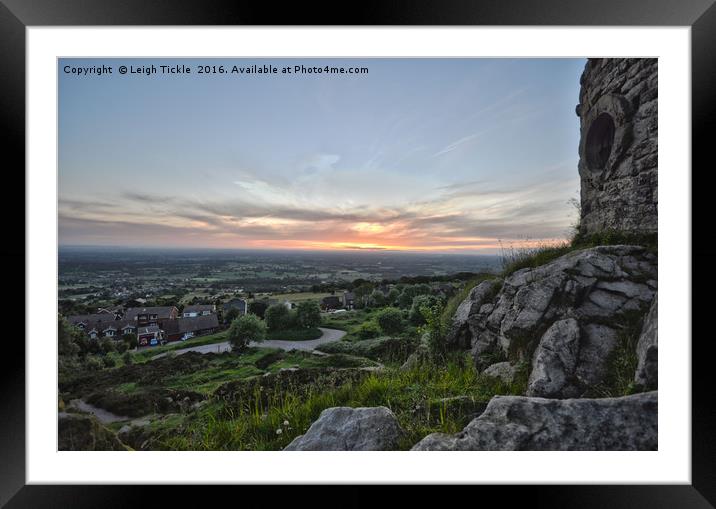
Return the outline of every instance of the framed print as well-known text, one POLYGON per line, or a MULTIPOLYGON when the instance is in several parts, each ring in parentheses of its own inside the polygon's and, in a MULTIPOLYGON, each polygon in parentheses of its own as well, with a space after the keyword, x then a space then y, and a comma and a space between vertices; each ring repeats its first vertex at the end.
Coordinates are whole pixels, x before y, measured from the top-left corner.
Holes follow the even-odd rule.
MULTIPOLYGON (((715 499, 711 413, 703 343, 692 340, 691 270, 711 260, 708 248, 692 249, 692 224, 709 216, 691 211, 691 166, 704 157, 712 104, 715 7, 704 1, 668 9, 656 2, 644 9, 612 3, 574 7, 516 2, 509 9, 456 2, 402 10, 395 4, 356 12, 355 22, 241 7, 179 3, 169 12, 151 3, 141 8, 104 2, 87 11, 74 4, 3 2, 4 131, 25 176, 6 187, 26 189, 25 249, 8 242, 6 260, 15 265, 25 253, 25 343, 8 342, 7 409, 3 418, 3 499, 9 506, 48 505, 50 500, 90 506, 119 495, 118 487, 98 486, 78 494, 69 484, 563 484, 538 489, 556 505, 588 504, 708 506, 715 499)), ((692 302, 703 317, 705 299, 692 302)), ((124 500, 138 496, 122 487, 124 500)))

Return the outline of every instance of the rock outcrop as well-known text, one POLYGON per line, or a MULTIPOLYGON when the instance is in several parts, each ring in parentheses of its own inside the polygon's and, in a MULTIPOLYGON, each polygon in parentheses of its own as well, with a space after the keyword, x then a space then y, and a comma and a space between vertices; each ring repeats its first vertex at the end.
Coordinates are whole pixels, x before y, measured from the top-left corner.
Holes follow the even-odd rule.
POLYGON ((531 363, 530 395, 567 398, 583 395, 587 389, 601 382, 606 374, 607 360, 618 343, 618 332, 623 322, 645 313, 657 290, 657 257, 642 247, 617 245, 598 247, 571 252, 540 267, 521 269, 506 278, 493 303, 484 303, 467 318, 473 356, 477 368, 482 370, 495 363, 495 359, 507 357, 511 364, 531 363))
POLYGON ((658 333, 657 329, 658 321, 657 298, 656 295, 644 322, 643 327, 637 345, 637 352, 638 364, 635 376, 635 383, 639 386, 649 389, 656 389, 658 385, 658 333))
POLYGON ((95 417, 87 414, 81 414, 61 412, 58 415, 58 450, 109 451, 131 450, 121 442, 114 433, 101 424, 95 417))
POLYGON ((443 451, 470 450, 488 451, 501 450, 656 450, 658 445, 657 418, 658 403, 656 391, 617 398, 559 400, 513 396, 497 396, 492 399, 483 413, 455 435, 436 433, 429 435, 414 446, 411 450, 424 451, 438 450, 443 451))
POLYGON ((470 337, 468 319, 473 315, 479 312, 482 305, 492 299, 497 289, 498 289, 502 281, 495 279, 483 281, 477 285, 469 292, 468 296, 457 308, 453 318, 451 326, 446 338, 447 343, 462 348, 470 348, 470 337))
POLYGON ((626 58, 600 59, 588 59, 581 80, 580 100, 576 110, 581 126, 579 171, 581 182, 581 208, 580 231, 588 235, 609 229, 637 233, 651 233, 657 231, 658 180, 657 176, 658 156, 658 61, 654 58, 626 58))
POLYGON ((391 410, 386 407, 365 407, 361 408, 341 407, 333 407, 323 411, 320 416, 310 427, 305 434, 294 439, 284 450, 307 451, 363 451, 394 450, 398 445, 402 432, 397 420, 391 410))

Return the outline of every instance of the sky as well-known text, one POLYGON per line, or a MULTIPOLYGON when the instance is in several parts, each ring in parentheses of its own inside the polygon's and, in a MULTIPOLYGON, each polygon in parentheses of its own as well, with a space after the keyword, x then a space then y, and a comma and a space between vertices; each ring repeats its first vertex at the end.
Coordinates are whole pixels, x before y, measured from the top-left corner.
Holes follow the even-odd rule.
POLYGON ((566 238, 578 212, 570 202, 579 195, 578 158, 579 120, 575 113, 585 59, 59 59, 59 181, 59 245, 274 249, 362 249, 493 254, 503 246, 553 242, 566 238), (279 68, 296 66, 368 67, 368 74, 196 74, 196 67, 203 64, 233 68, 267 64, 279 68), (153 66, 183 64, 192 68, 192 74, 118 74, 118 66, 153 66), (113 66, 113 74, 81 76, 64 72, 65 66, 81 68, 102 65, 113 66))

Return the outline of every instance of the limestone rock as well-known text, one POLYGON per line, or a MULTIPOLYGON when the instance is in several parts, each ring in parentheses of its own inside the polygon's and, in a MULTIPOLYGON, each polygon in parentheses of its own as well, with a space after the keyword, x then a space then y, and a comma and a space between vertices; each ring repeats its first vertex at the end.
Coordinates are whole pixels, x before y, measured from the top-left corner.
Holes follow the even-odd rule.
POLYGON ((496 363, 491 365, 482 372, 483 375, 499 379, 506 384, 511 384, 514 380, 515 375, 517 370, 516 366, 511 365, 508 361, 496 363))
POLYGON ((534 355, 532 363, 532 370, 528 381, 527 396, 553 397, 570 396, 576 396, 571 389, 572 381, 578 364, 580 332, 578 322, 571 317, 554 323, 543 336, 534 355))
POLYGON ((396 448, 402 432, 397 420, 391 410, 386 407, 364 407, 360 408, 342 407, 333 407, 323 411, 318 419, 313 423, 305 434, 294 439, 284 450, 317 451, 355 451, 392 450, 396 448))
POLYGON ((635 383, 643 387, 650 389, 656 389, 658 385, 658 323, 657 296, 655 296, 649 311, 645 319, 637 345, 637 352, 638 364, 635 376, 635 383))
POLYGON ((530 377, 528 394, 561 398, 581 396, 590 387, 602 382, 607 370, 607 360, 617 344, 616 328, 622 315, 645 312, 656 294, 657 261, 656 255, 639 246, 614 245, 591 248, 571 252, 539 267, 519 270, 506 278, 493 306, 482 307, 468 318, 472 342, 472 353, 477 369, 482 370, 494 362, 495 357, 506 357, 513 365, 522 362, 530 363, 534 372, 530 377))
POLYGON ((466 450, 657 450, 658 441, 657 424, 658 399, 656 391, 617 398, 559 400, 516 396, 497 396, 492 399, 483 413, 455 435, 436 433, 429 435, 415 445, 412 450, 424 451, 437 450, 445 451, 466 450))
POLYGON ((131 450, 119 440, 115 434, 104 426, 94 417, 88 414, 80 414, 62 412, 58 413, 58 450, 83 450, 116 451, 131 450))
POLYGON ((483 281, 474 287, 470 292, 467 297, 458 307, 453 318, 451 326, 446 338, 448 344, 466 348, 470 348, 470 337, 469 333, 468 320, 470 316, 478 312, 494 294, 495 289, 500 285, 500 280, 496 280, 492 279, 483 281))

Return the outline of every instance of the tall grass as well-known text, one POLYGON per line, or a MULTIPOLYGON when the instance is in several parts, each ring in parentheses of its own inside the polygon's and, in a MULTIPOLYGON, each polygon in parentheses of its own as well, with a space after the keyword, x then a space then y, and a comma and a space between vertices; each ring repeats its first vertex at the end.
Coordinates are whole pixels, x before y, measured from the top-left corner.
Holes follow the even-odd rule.
POLYGON ((326 408, 338 406, 360 407, 367 406, 386 406, 393 411, 405 433, 398 448, 407 449, 428 434, 434 432, 454 433, 462 429, 476 413, 494 394, 513 394, 513 388, 493 379, 480 376, 469 361, 453 357, 443 365, 425 364, 410 370, 391 369, 366 375, 361 379, 347 382, 337 387, 327 388, 316 384, 270 391, 257 384, 249 395, 236 402, 215 399, 198 413, 182 433, 168 431, 157 443, 160 448, 187 450, 278 450, 283 448, 297 436, 304 433, 326 408), (444 398, 461 396, 459 406, 444 398))

